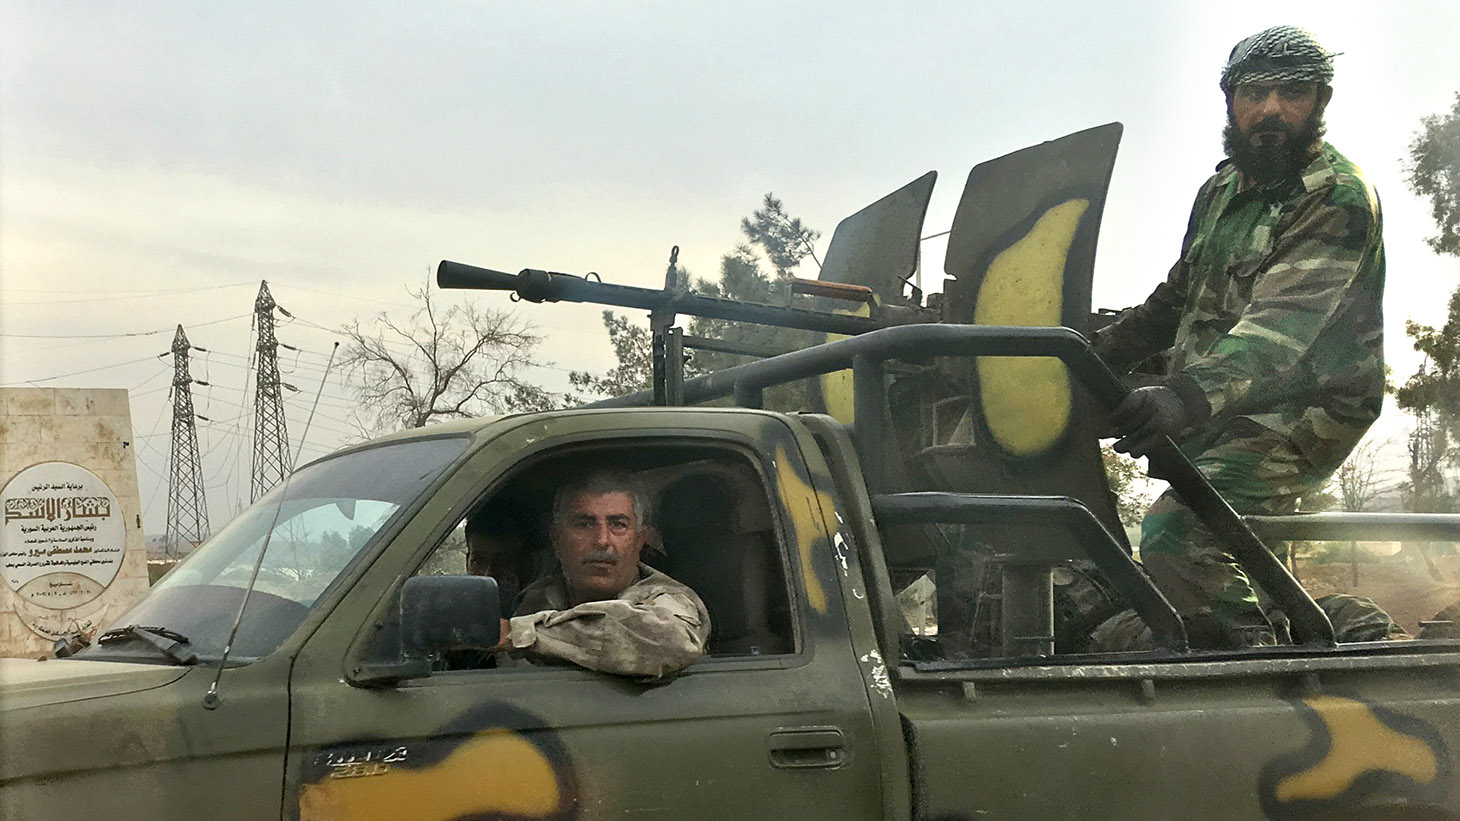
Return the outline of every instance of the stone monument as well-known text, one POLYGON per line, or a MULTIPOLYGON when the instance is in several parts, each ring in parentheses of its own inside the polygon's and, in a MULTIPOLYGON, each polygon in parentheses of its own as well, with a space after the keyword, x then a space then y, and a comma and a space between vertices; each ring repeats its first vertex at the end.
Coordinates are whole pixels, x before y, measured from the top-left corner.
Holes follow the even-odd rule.
POLYGON ((128 394, 121 389, 0 388, 0 569, 0 656, 36 657, 49 653, 56 638, 79 632, 91 639, 132 607, 147 591, 148 579, 128 394))

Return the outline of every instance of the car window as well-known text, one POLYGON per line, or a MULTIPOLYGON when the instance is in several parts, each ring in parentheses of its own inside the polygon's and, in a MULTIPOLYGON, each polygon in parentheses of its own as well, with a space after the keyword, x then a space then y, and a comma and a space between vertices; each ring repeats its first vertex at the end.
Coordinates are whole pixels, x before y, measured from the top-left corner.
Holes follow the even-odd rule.
MULTIPOLYGON (((187 637, 188 647, 204 660, 221 654, 246 596, 247 602, 230 657, 241 661, 266 655, 286 639, 340 577, 406 506, 416 500, 467 446, 464 436, 393 443, 349 452, 308 465, 234 519, 153 587, 146 598, 115 623, 162 627, 187 637)), ((82 658, 156 656, 143 647, 114 643, 89 647, 77 655, 82 658)))
MULTIPOLYGON (((637 473, 650 501, 652 522, 640 561, 692 588, 707 607, 712 626, 707 655, 719 657, 776 655, 797 652, 797 631, 787 583, 787 561, 764 481, 748 459, 707 448, 674 450, 655 460, 652 450, 624 455, 625 462, 647 462, 637 473)), ((421 561, 413 575, 477 574, 493 576, 497 581, 504 618, 515 614, 521 590, 560 571, 550 543, 551 496, 563 477, 582 472, 574 457, 565 456, 536 463, 480 499, 421 561)), ((438 670, 497 665, 478 655, 453 654, 453 658, 435 660, 438 670)), ((389 640, 396 632, 392 629, 380 632, 378 642, 389 640)))

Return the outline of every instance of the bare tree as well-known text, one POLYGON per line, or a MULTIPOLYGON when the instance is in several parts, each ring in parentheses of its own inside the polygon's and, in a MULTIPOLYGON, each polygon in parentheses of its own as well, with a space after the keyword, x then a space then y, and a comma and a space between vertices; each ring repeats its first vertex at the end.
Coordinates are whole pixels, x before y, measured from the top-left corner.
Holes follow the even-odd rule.
MULTIPOLYGON (((1370 440, 1362 443, 1350 453, 1348 457, 1335 473, 1330 483, 1330 491, 1335 495, 1342 510, 1348 512, 1365 511, 1379 493, 1377 455, 1380 444, 1370 440)), ((1359 583, 1359 558, 1357 541, 1351 540, 1349 546, 1352 582, 1356 587, 1359 583)))
POLYGON ((1379 449, 1386 443, 1377 443, 1371 440, 1362 443, 1353 451, 1335 473, 1331 484, 1342 510, 1349 512, 1365 511, 1379 493, 1377 457, 1379 449))
POLYGON ((519 321, 509 312, 480 309, 467 300, 442 310, 428 285, 409 292, 421 305, 404 324, 381 312, 364 325, 357 318, 342 329, 349 340, 344 346, 342 364, 353 377, 353 388, 361 404, 356 419, 363 432, 378 433, 423 426, 433 421, 507 411, 541 409, 559 404, 555 395, 522 379, 521 370, 536 363, 532 357, 540 339, 526 322, 519 321))

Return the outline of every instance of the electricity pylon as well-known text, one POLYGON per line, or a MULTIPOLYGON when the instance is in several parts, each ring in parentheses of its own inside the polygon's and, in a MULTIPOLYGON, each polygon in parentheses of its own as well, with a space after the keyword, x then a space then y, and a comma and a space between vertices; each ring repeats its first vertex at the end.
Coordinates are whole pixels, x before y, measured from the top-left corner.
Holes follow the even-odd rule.
POLYGON ((210 533, 197 436, 195 416, 190 387, 193 381, 189 372, 189 344, 183 328, 179 323, 171 349, 175 368, 172 389, 173 398, 167 527, 164 547, 168 556, 176 556, 178 545, 187 544, 191 547, 206 539, 210 533))
POLYGON ((278 343, 274 331, 274 311, 276 304, 264 280, 255 301, 255 318, 257 330, 257 363, 251 500, 256 500, 282 481, 292 470, 277 358, 278 343))

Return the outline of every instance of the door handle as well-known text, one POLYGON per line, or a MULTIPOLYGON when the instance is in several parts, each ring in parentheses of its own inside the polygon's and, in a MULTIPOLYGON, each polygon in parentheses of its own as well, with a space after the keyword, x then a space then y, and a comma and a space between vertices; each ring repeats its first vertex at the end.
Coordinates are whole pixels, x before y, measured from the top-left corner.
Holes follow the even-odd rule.
POLYGON ((843 735, 839 728, 830 726, 811 726, 807 727, 782 728, 767 734, 767 749, 771 765, 780 768, 833 768, 841 766, 846 760, 847 754, 843 735))

